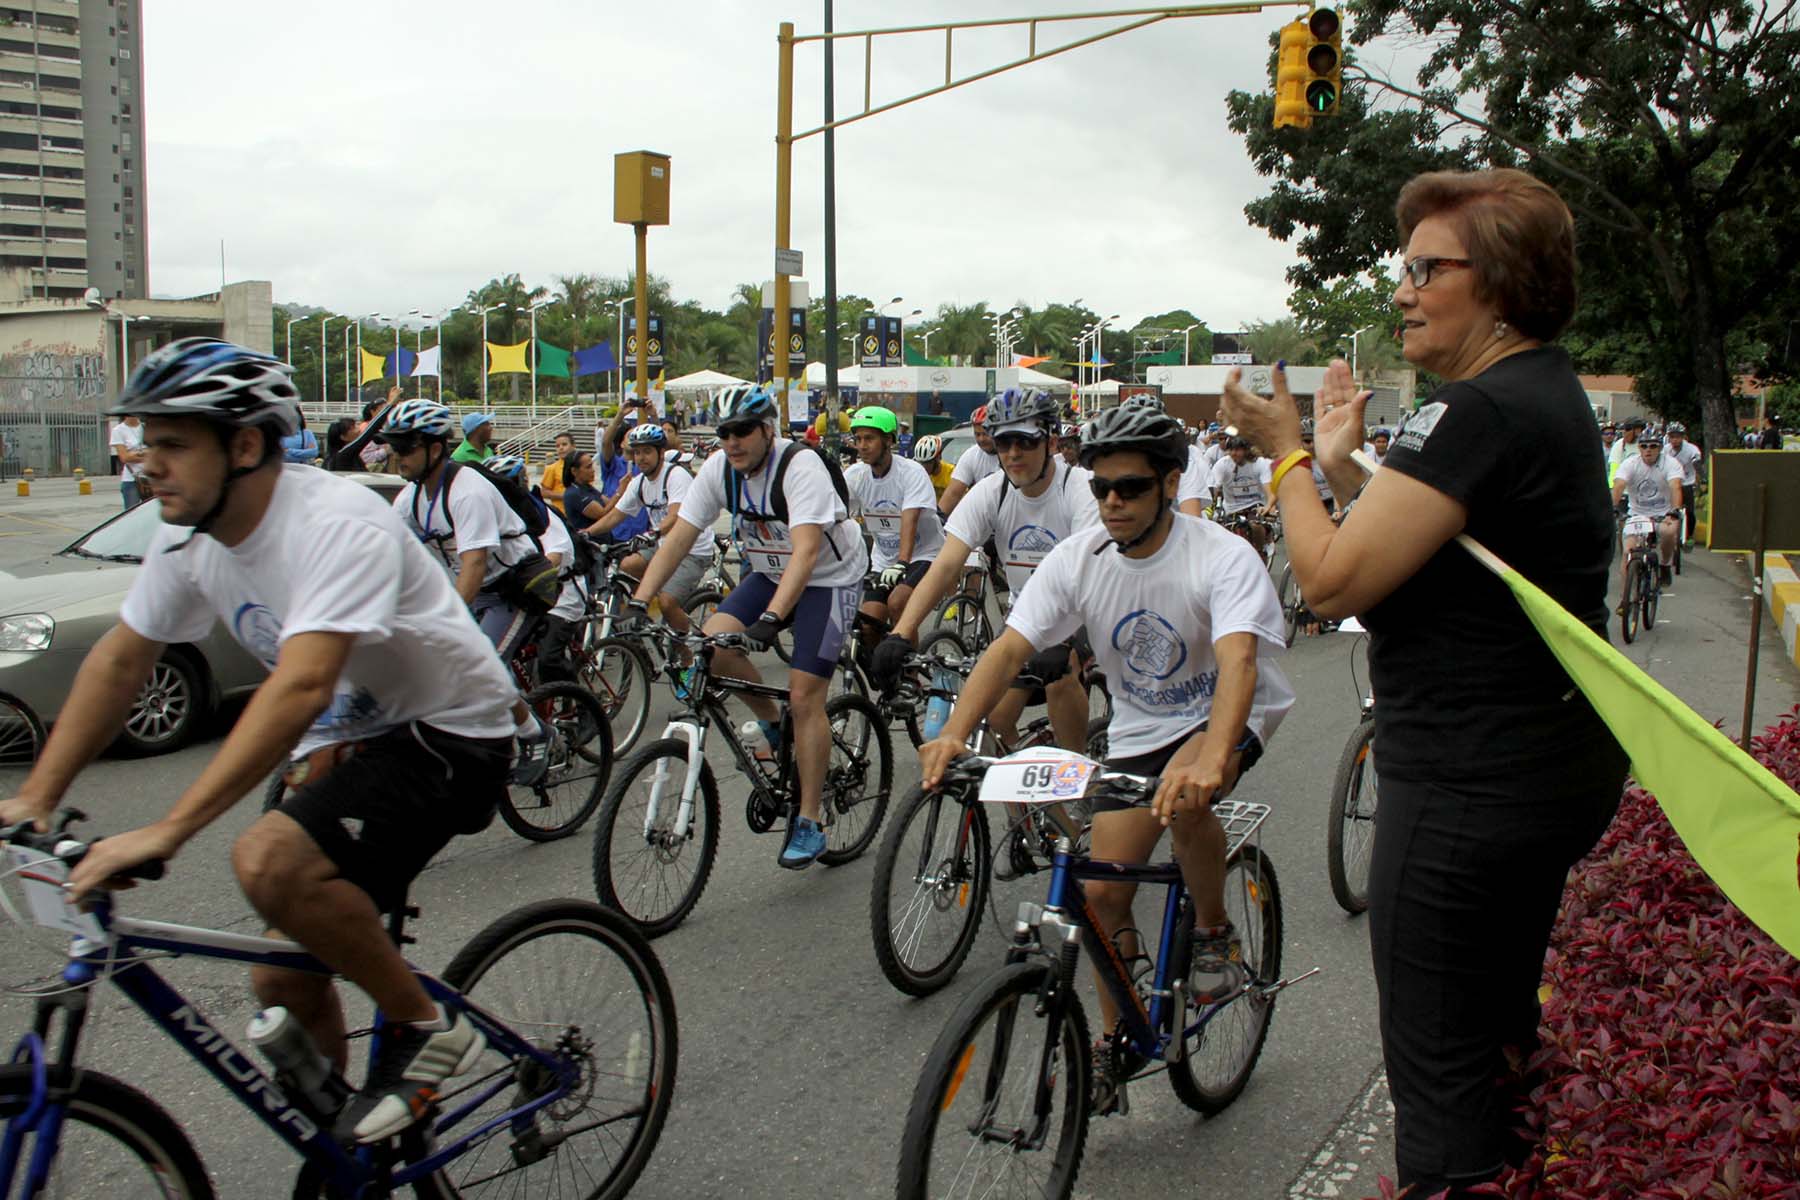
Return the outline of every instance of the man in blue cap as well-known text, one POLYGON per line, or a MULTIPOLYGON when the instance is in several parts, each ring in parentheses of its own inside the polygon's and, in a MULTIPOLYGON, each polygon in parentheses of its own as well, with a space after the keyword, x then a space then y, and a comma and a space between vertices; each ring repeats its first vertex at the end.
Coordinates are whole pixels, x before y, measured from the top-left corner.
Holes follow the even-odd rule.
POLYGON ((491 445, 494 435, 493 414, 472 413, 463 417, 462 424, 464 439, 451 455, 453 461, 470 464, 478 464, 495 455, 497 450, 491 445))

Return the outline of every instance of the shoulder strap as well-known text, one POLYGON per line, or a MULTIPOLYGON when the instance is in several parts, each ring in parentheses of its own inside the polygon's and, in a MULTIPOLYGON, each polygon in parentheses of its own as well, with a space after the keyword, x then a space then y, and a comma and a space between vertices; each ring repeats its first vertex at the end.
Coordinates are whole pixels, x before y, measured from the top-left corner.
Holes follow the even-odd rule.
POLYGON ((789 446, 784 448, 776 464, 772 484, 773 500, 771 505, 773 514, 777 520, 783 524, 788 524, 788 507, 785 499, 784 484, 785 474, 794 457, 804 443, 790 442, 789 446))
MULTIPOLYGON (((455 530, 449 497, 455 474, 461 469, 461 464, 452 459, 446 459, 440 487, 440 494, 443 499, 442 509, 449 534, 454 535, 455 530)), ((415 485, 411 504, 413 523, 422 535, 429 535, 420 519, 418 506, 420 495, 424 488, 423 482, 415 485)))

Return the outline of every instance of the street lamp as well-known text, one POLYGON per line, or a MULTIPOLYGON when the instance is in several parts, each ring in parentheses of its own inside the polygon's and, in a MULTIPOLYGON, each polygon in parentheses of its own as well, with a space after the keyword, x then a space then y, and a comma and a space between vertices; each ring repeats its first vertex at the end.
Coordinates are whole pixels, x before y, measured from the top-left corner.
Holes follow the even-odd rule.
POLYGON ((1022 316, 1022 310, 1015 306, 1005 318, 999 313, 990 314, 994 323, 995 365, 996 369, 1000 366, 999 357, 999 350, 1001 338, 1001 324, 1007 317, 1016 318, 1022 316))
POLYGON ((481 373, 481 409, 485 413, 487 409, 488 387, 488 317, 491 312, 509 308, 508 304, 503 302, 492 306, 480 307, 482 324, 481 373))
POLYGON ((292 337, 292 326, 308 318, 304 316, 287 320, 285 333, 286 345, 286 359, 289 366, 293 366, 292 337))
POLYGON ((437 377, 437 400, 442 403, 443 377, 444 366, 442 352, 442 323, 449 310, 435 314, 430 314, 419 308, 410 309, 411 315, 420 316, 422 323, 416 335, 416 352, 422 359, 423 343, 423 330, 426 325, 434 326, 437 336, 436 348, 439 354, 437 377))
POLYGON ((942 329, 939 328, 933 328, 922 331, 922 357, 929 359, 929 339, 942 329))
POLYGON ((1200 327, 1200 323, 1193 323, 1183 329, 1182 334, 1184 342, 1183 363, 1184 366, 1191 364, 1190 351, 1190 341, 1191 331, 1196 328, 1200 327))
POLYGON ((538 309, 559 303, 558 298, 548 298, 528 305, 530 328, 532 363, 531 394, 531 416, 535 423, 536 417, 538 362, 539 355, 536 332, 536 318, 538 309))
POLYGON ((100 294, 97 288, 89 287, 83 295, 87 307, 97 310, 120 321, 120 383, 119 392, 123 393, 130 369, 128 327, 132 317, 112 307, 100 294))
POLYGON ((321 383, 320 402, 322 411, 328 406, 328 385, 329 359, 327 345, 327 328, 331 320, 338 319, 325 314, 321 319, 321 383))
POLYGON ((625 303, 620 300, 604 301, 603 312, 607 309, 615 310, 617 314, 617 335, 614 344, 615 367, 617 374, 616 394, 621 405, 623 401, 623 366, 625 358, 624 343, 624 319, 625 303))
POLYGON ((904 298, 900 296, 896 296, 885 303, 878 308, 878 315, 887 315, 885 309, 902 303, 904 298))
POLYGON ((1358 340, 1362 334, 1376 327, 1372 324, 1356 330, 1351 334, 1352 366, 1353 379, 1360 384, 1360 376, 1358 372, 1358 340))

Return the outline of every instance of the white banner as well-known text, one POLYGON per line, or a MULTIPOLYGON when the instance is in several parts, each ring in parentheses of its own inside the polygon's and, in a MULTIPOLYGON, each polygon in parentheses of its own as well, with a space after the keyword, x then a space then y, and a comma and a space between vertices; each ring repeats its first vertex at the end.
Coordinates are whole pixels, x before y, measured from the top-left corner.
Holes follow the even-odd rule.
POLYGON ((415 377, 426 376, 438 376, 440 372, 440 347, 435 347, 419 352, 415 368, 410 374, 415 377))

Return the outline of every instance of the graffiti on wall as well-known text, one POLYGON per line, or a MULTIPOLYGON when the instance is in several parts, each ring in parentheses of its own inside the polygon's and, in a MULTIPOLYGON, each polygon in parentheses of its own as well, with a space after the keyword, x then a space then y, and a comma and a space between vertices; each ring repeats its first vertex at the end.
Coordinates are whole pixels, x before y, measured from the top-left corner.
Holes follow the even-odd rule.
POLYGON ((39 346, 28 343, 0 357, 0 412, 98 412, 105 394, 107 380, 103 358, 97 349, 67 343, 39 346))

